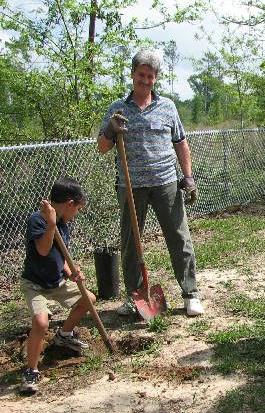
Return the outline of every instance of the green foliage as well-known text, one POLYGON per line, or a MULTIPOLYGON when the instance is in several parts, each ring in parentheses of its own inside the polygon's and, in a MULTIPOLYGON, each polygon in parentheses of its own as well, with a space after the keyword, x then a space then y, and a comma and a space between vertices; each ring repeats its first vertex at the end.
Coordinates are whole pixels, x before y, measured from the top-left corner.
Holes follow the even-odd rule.
POLYGON ((166 330, 169 326, 169 320, 166 319, 166 318, 159 315, 155 317, 148 322, 148 329, 151 333, 152 332, 160 333, 166 330))
MULTIPOLYGON (((0 94, 2 110, 0 125, 0 135, 5 142, 10 142, 33 139, 49 140, 56 139, 73 139, 97 134, 102 117, 109 103, 124 95, 128 88, 126 79, 130 79, 130 59, 136 48, 143 44, 147 44, 151 40, 139 40, 136 28, 139 23, 135 17, 126 22, 122 17, 128 7, 136 4, 135 0, 104 1, 64 0, 59 2, 55 0, 47 0, 44 7, 33 8, 30 13, 18 11, 8 1, 3 7, 3 12, 0 18, 3 30, 11 30, 14 36, 5 42, 5 54, 0 63, 0 78, 4 79, 0 94)), ((185 7, 179 7, 171 14, 160 1, 152 4, 152 8, 157 8, 159 20, 155 22, 158 26, 167 22, 178 22, 197 19, 203 6, 203 2, 192 2, 185 7)))
POLYGON ((99 370, 102 365, 103 361, 103 360, 102 356, 92 355, 91 353, 86 359, 78 369, 79 374, 87 374, 87 373, 92 371, 99 370))

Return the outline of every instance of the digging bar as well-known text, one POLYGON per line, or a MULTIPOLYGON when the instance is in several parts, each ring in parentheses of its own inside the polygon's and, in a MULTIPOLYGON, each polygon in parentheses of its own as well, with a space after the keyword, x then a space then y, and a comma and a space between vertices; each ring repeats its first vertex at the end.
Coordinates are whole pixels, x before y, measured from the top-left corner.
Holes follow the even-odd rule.
MULTIPOLYGON (((114 352, 114 348, 100 319, 96 310, 86 289, 82 280, 78 279, 76 282, 82 296, 86 301, 91 315, 102 338, 108 350, 112 353, 114 352)), ((72 259, 59 232, 58 228, 56 226, 55 231, 55 239, 69 267, 73 274, 76 273, 75 265, 72 259)))

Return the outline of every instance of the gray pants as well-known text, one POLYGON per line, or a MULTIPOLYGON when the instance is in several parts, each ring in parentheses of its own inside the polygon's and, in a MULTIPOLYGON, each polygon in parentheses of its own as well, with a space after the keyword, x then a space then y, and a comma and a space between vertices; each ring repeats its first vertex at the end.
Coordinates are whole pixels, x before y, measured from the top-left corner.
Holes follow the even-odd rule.
MULTIPOLYGON (((152 206, 162 230, 168 249, 175 276, 182 291, 182 298, 192 298, 197 297, 198 292, 195 275, 195 257, 187 221, 186 213, 183 198, 183 191, 179 189, 177 181, 166 185, 154 187, 134 188, 133 192, 140 233, 142 235, 144 227, 149 203, 152 206)), ((126 198, 126 192, 125 188, 118 187, 118 197, 121 215, 121 252, 122 266, 126 290, 128 295, 141 286, 142 282, 142 278, 136 251, 134 238, 131 226, 130 214, 128 204, 126 198)))

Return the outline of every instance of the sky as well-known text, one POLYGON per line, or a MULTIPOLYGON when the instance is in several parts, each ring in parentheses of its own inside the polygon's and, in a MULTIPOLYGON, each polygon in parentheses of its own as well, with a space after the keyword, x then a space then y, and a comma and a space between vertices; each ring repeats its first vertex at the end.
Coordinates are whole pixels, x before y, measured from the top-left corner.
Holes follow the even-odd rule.
MULTIPOLYGON (((204 18, 200 21, 191 23, 184 23, 178 24, 172 23, 167 25, 165 29, 160 27, 149 30, 143 30, 141 35, 145 35, 156 41, 164 41, 175 40, 181 57, 180 61, 177 65, 175 74, 177 78, 174 84, 174 90, 180 97, 183 100, 191 98, 193 94, 188 82, 188 78, 194 73, 191 58, 200 58, 210 47, 207 39, 202 37, 200 26, 203 25, 206 31, 217 44, 220 43, 221 36, 224 29, 218 22, 213 12, 210 11, 204 14, 204 18), (196 40, 195 36, 198 32, 200 35, 200 40, 196 40)), ((240 17, 241 16, 247 17, 249 12, 248 7, 243 7, 238 0, 209 0, 210 6, 215 8, 217 12, 223 15, 240 17)), ((150 16, 149 6, 152 0, 139 1, 130 11, 128 16, 150 16)), ((164 4, 168 6, 169 10, 176 1, 170 0, 164 0, 164 4)), ((183 0, 177 2, 186 5, 191 2, 183 0)), ((156 17, 154 12, 153 17, 149 17, 155 20, 156 17)), ((139 30, 137 34, 141 34, 139 30)))
MULTIPOLYGON (((203 25, 206 31, 217 43, 220 42, 223 27, 219 25, 213 12, 206 12, 202 21, 193 23, 185 23, 177 24, 173 23, 167 24, 165 30, 161 27, 154 28, 150 30, 139 30, 138 35, 145 37, 149 37, 155 41, 164 41, 175 40, 180 54, 181 58, 176 67, 175 74, 177 78, 174 84, 174 90, 180 97, 183 100, 191 98, 193 93, 189 86, 187 79, 193 72, 191 57, 200 58, 210 48, 206 38, 201 38, 200 26, 203 25), (200 40, 195 39, 196 33, 200 33, 200 40)), ((247 16, 249 11, 247 7, 240 6, 240 0, 209 0, 208 3, 220 13, 225 15, 242 16, 247 16)), ((150 20, 155 21, 159 18, 158 14, 154 12, 150 12, 150 6, 153 0, 139 0, 134 6, 127 8, 123 18, 126 22, 132 17, 136 17, 144 20, 147 16, 150 20)), ((13 5, 18 9, 27 11, 40 5, 41 0, 10 0, 9 3, 13 5)), ((163 0, 164 5, 171 11, 175 3, 175 0, 163 0)), ((188 0, 178 0, 178 4, 185 5, 192 2, 188 0)), ((7 38, 7 34, 0 31, 0 34, 3 40, 7 38)))

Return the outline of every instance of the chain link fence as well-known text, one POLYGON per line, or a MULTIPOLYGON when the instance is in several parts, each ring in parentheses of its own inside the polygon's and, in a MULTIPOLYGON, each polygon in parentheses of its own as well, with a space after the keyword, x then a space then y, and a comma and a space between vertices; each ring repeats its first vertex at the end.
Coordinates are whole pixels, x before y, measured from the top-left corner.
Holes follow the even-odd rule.
MULTIPOLYGON (((88 205, 77 218, 71 229, 72 233, 71 250, 76 259, 84 258, 97 250, 106 249, 110 251, 119 249, 119 209, 116 197, 115 182, 114 151, 103 156, 98 153, 95 140, 76 140, 78 141, 58 142, 0 147, 0 182, 1 186, 0 209, 0 255, 1 259, 0 278, 10 282, 18 277, 23 263, 24 255, 24 239, 27 218, 34 210, 38 209, 41 199, 48 197, 53 183, 57 177, 64 175, 75 177, 82 184, 90 199, 88 205)), ((256 201, 264 198, 265 178, 265 129, 250 129, 246 130, 220 130, 191 132, 187 134, 192 153, 194 174, 198 185, 199 198, 195 206, 188 208, 188 214, 194 216, 221 210, 233 205, 256 201)), ((153 234, 159 232, 159 226, 153 214, 149 211, 145 234, 153 234)))

